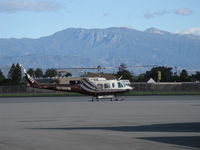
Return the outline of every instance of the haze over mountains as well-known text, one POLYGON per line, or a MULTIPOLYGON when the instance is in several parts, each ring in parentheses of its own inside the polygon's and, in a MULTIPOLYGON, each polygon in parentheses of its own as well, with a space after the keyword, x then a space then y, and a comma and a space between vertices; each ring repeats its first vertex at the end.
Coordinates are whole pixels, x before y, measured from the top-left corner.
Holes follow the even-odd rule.
POLYGON ((111 27, 113 28, 99 29, 92 29, 70 28, 55 33, 55 34, 37 39, 30 39, 26 38, 18 39, 13 38, 7 39, 0 39, 0 66, 10 65, 18 62, 24 64, 25 67, 39 67, 43 68, 60 67, 72 67, 95 66, 101 65, 102 66, 115 66, 124 63, 128 65, 136 65, 151 64, 183 67, 184 68, 194 69, 198 70, 200 62, 200 36, 196 36, 191 34, 174 34, 154 28, 150 28, 144 31, 140 31, 128 28, 120 27, 111 27))

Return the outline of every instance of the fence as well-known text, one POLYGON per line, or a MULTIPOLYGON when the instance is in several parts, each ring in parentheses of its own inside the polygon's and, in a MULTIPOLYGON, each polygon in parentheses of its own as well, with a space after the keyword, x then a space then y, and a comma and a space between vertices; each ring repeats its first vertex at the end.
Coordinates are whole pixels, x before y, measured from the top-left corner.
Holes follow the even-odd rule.
POLYGON ((0 94, 15 93, 51 93, 55 91, 44 89, 40 89, 24 86, 0 86, 0 94))
MULTIPOLYGON (((131 83, 131 86, 134 87, 134 91, 200 91, 200 83, 189 82, 189 83, 154 83, 138 83, 134 82, 136 83, 131 83)), ((7 93, 49 93, 56 92, 51 90, 41 89, 33 88, 25 86, 0 86, 0 94, 7 93)))
POLYGON ((131 83, 131 86, 134 87, 135 92, 136 91, 200 91, 200 83, 192 82, 181 82, 183 83, 179 82, 180 83, 166 82, 167 83, 161 82, 163 83, 131 83))

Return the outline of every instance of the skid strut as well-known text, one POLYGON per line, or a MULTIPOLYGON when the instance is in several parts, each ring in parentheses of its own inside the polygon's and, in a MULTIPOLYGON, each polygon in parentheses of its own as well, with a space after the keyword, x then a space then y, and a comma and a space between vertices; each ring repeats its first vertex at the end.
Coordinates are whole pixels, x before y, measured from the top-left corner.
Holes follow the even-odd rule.
POLYGON ((111 101, 121 101, 125 99, 121 98, 123 99, 117 99, 119 98, 115 95, 106 95, 102 96, 93 96, 91 101, 94 102, 92 101, 97 101, 105 99, 109 99, 111 101))

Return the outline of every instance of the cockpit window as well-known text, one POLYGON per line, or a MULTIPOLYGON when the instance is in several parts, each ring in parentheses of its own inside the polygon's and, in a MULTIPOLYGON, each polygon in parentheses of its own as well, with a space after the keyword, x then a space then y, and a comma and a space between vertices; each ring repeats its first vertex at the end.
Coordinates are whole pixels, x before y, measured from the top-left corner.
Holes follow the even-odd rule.
POLYGON ((103 84, 97 84, 97 89, 103 89, 103 84))
POLYGON ((114 82, 113 84, 112 82, 112 88, 116 87, 115 86, 114 82))
POLYGON ((105 89, 110 88, 110 84, 109 83, 105 83, 104 86, 105 89))
POLYGON ((120 82, 118 82, 118 86, 119 88, 124 87, 122 83, 120 82))

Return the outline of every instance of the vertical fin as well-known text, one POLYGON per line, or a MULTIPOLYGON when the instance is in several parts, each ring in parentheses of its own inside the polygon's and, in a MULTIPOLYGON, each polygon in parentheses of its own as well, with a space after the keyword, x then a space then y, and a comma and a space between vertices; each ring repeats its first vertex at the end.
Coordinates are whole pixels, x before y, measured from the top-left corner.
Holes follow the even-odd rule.
POLYGON ((20 64, 20 67, 25 74, 28 81, 32 86, 35 82, 37 85, 37 81, 36 81, 28 74, 26 70, 23 66, 24 65, 20 64))

